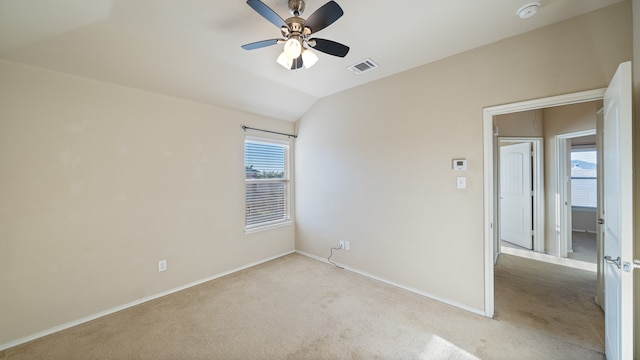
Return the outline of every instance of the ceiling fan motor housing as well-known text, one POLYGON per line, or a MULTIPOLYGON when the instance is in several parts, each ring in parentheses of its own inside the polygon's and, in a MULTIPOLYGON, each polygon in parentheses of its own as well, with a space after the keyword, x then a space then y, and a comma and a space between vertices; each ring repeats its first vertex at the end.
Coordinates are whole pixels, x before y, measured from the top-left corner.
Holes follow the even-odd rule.
POLYGON ((305 37, 311 34, 311 30, 307 27, 304 26, 305 20, 297 16, 286 19, 285 21, 288 27, 281 28, 282 33, 285 38, 288 38, 293 35, 296 35, 305 37))

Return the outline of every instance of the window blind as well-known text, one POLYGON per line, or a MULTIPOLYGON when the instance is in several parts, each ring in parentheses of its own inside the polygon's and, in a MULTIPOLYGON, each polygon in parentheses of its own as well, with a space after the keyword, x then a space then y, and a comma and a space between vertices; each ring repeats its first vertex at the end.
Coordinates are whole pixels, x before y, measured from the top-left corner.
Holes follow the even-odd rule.
POLYGON ((597 180, 594 178, 571 178, 571 198, 572 206, 593 208, 597 207, 597 180))
POLYGON ((245 172, 246 202, 246 228, 248 229, 275 224, 289 220, 288 145, 274 142, 245 140, 245 172))
POLYGON ((595 150, 575 150, 571 152, 571 200, 572 206, 593 208, 597 207, 597 154, 595 150))

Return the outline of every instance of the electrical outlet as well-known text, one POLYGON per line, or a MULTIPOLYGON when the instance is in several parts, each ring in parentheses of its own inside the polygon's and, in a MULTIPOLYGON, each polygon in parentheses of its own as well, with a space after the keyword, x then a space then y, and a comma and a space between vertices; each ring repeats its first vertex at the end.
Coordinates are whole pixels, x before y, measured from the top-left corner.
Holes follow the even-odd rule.
POLYGON ((165 260, 160 260, 158 263, 158 272, 163 272, 167 270, 167 261, 165 260))
POLYGON ((344 247, 343 247, 346 251, 350 251, 350 243, 349 241, 345 241, 344 243, 344 247))
POLYGON ((345 249, 345 241, 343 240, 341 240, 340 239, 339 244, 340 249, 345 249))

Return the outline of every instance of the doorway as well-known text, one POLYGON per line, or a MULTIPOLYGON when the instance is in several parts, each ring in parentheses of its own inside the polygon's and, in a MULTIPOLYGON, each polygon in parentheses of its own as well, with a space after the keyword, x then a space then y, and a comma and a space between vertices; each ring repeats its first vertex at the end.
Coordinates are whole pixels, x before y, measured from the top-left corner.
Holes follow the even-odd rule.
MULTIPOLYGON (((493 259, 493 261, 485 261, 485 315, 492 318, 495 310, 494 295, 494 268, 500 249, 499 231, 497 227, 498 206, 498 186, 494 180, 497 174, 498 157, 497 153, 499 129, 494 126, 494 116, 534 110, 602 100, 606 89, 598 89, 589 91, 546 98, 487 108, 483 109, 484 151, 485 155, 484 168, 484 185, 485 201, 484 205, 485 221, 485 259, 493 259)), ((558 248, 552 249, 554 241, 549 241, 550 236, 545 236, 545 248, 548 253, 558 248)), ((546 227, 545 235, 554 230, 555 221, 546 227)), ((552 190, 547 196, 555 197, 552 190)), ((554 174, 546 174, 547 179, 554 174)), ((548 218, 552 214, 546 214, 548 218)))
MULTIPOLYGON (((596 272, 595 242, 588 247, 572 245, 572 230, 579 230, 576 244, 581 245, 595 236, 595 207, 573 207, 570 201, 570 183, 565 184, 568 188, 564 191, 559 191, 561 179, 568 180, 572 171, 569 157, 576 151, 575 147, 595 146, 596 113, 601 106, 602 99, 550 106, 496 115, 493 117, 494 153, 495 163, 493 179, 496 198, 495 234, 498 241, 494 250, 496 259, 499 252, 596 272), (505 175, 505 167, 520 166, 526 162, 531 162, 531 174, 526 176, 517 173, 505 175), (532 204, 502 209, 511 199, 504 195, 518 195, 514 197, 532 204), (582 225, 574 229, 570 224, 574 212, 579 219, 583 219, 582 225), (526 156, 528 152, 526 142, 530 143, 532 152, 530 161, 526 156), (560 246, 560 233, 567 233, 560 246), (522 189, 531 187, 531 199, 527 192, 522 189), (509 152, 510 161, 505 160, 505 151, 509 152), (519 242, 515 231, 523 238, 519 242), (521 186, 522 178, 528 182, 521 186), (594 250, 588 255, 585 250, 594 250), (565 216, 560 211, 567 211, 565 216)), ((595 183, 595 179, 571 179, 571 182, 583 181, 595 183)), ((591 201, 596 202, 594 186, 591 201)))
MULTIPOLYGON (((559 223, 556 235, 558 240, 558 257, 573 259, 592 263, 595 270, 597 257, 596 251, 597 247, 598 191, 598 151, 596 141, 596 128, 593 129, 557 135, 555 139, 557 152, 556 163, 558 168, 556 180, 556 186, 559 204, 557 204, 559 223)), ((600 112, 600 109, 596 114, 596 119, 600 112)))
MULTIPOLYGON (((484 156, 485 232, 485 312, 487 317, 494 317, 494 266, 497 253, 495 224, 497 220, 495 209, 497 203, 494 178, 495 172, 495 146, 493 123, 494 115, 505 114, 516 109, 530 109, 569 104, 575 104, 603 99, 602 146, 602 156, 603 178, 604 218, 597 220, 605 229, 604 258, 598 258, 598 270, 603 269, 604 284, 605 326, 605 350, 608 358, 631 358, 633 351, 633 269, 640 261, 633 259, 633 205, 632 166, 633 162, 632 139, 632 90, 631 61, 620 64, 608 87, 604 89, 596 90, 483 109, 484 156)), ((558 197, 557 193, 551 192, 551 196, 558 197)))
POLYGON ((534 326, 550 333, 562 322, 564 334, 569 328, 580 332, 579 337, 584 335, 598 352, 604 350, 603 336, 604 332, 603 313, 593 301, 597 291, 597 273, 595 262, 589 266, 573 266, 577 261, 569 258, 572 236, 571 167, 572 142, 578 143, 577 139, 590 140, 585 136, 591 136, 595 147, 596 114, 602 103, 601 98, 582 101, 556 104, 493 116, 492 129, 495 165, 492 188, 497 189, 493 199, 499 216, 493 217, 498 247, 494 251, 494 259, 503 252, 494 268, 495 303, 499 306, 496 317, 500 320, 522 321, 522 326, 534 326), (539 245, 535 248, 532 236, 536 228, 533 214, 533 184, 536 173, 533 164, 532 139, 539 139, 540 144, 545 143, 544 156, 540 157, 540 182, 549 191, 538 196, 542 201, 539 218, 547 220, 548 228, 540 227, 539 245), (520 223, 529 224, 529 237, 519 243, 510 239, 511 234, 504 230, 509 227, 524 228, 520 223), (529 202, 518 208, 508 207, 504 197, 510 193, 521 193, 529 202), (514 222, 514 216, 528 213, 520 209, 530 210, 529 220, 514 222), (560 233, 567 229, 569 234, 560 245, 560 233), (526 310, 517 306, 523 302, 529 304, 526 310), (549 328, 542 326, 546 322, 555 324, 549 328), (520 260, 525 258, 544 261, 553 265, 538 261, 520 260), (540 323, 531 323, 530 319, 540 319, 540 323), (530 291, 534 289, 545 289, 541 292, 530 291), (576 305, 582 310, 574 313, 576 305), (522 317, 516 316, 524 312, 528 315, 522 317), (561 185, 566 186, 565 191, 560 191, 561 185), (568 265, 582 270, 568 269, 568 265), (578 325, 589 324, 586 329, 578 325), (536 136, 528 138, 515 135, 536 136))

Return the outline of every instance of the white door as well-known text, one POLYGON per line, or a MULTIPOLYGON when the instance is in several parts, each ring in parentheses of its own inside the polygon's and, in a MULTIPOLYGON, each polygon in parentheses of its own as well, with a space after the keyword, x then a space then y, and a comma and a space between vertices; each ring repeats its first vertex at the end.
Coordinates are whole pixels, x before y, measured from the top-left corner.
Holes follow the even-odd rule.
POLYGON ((605 262, 604 266, 605 298, 605 346, 606 356, 608 360, 631 359, 633 355, 633 256, 632 152, 632 106, 631 63, 627 62, 620 65, 605 94, 604 105, 603 155, 604 159, 604 248, 605 262))
POLYGON ((533 249, 532 230, 532 192, 531 147, 530 143, 520 143, 520 144, 500 146, 500 197, 501 201, 500 212, 500 233, 501 239, 527 249, 533 249))

